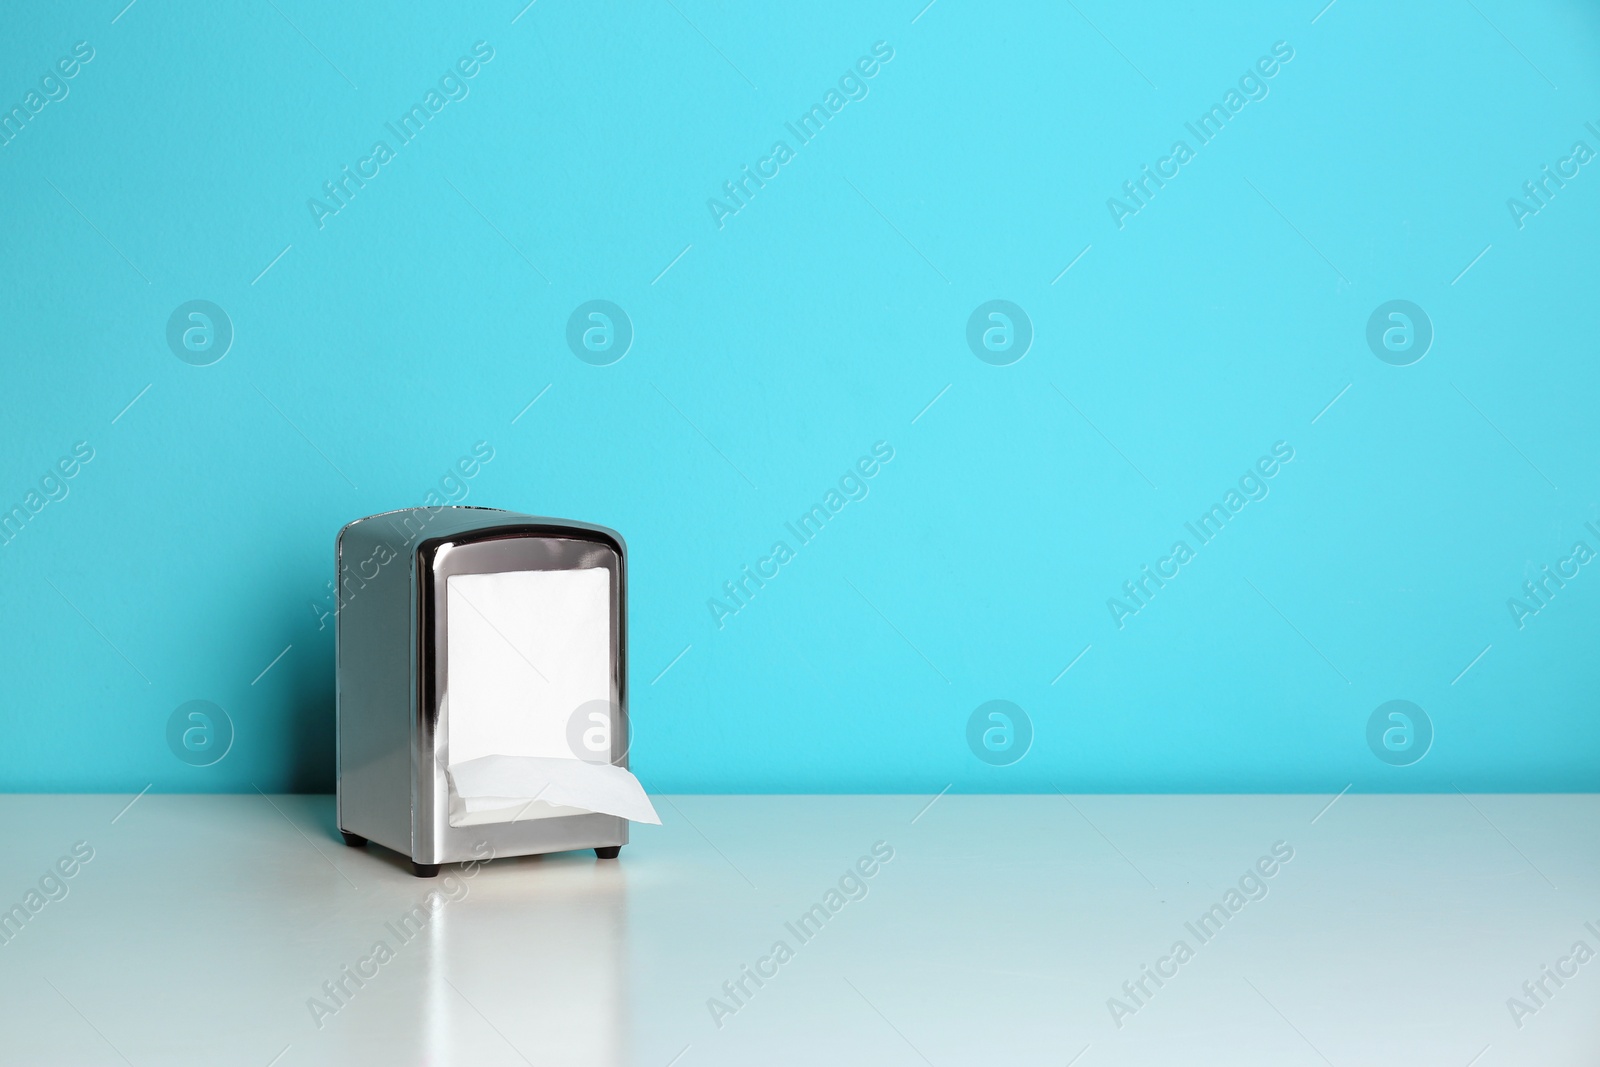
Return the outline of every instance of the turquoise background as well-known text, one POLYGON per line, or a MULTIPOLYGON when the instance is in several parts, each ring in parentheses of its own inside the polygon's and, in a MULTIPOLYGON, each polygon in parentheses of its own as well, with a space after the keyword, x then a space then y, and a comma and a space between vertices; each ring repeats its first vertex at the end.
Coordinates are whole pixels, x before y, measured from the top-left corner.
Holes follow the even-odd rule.
POLYGON ((0 44, 0 105, 9 110, 80 40, 95 56, 0 152, 4 202, 0 507, 12 508, 81 440, 95 456, 0 552, 1 787, 29 791, 331 790, 333 634, 317 617, 342 522, 419 502, 481 440, 495 455, 465 486, 464 502, 594 521, 622 530, 632 551, 634 766, 652 791, 1098 791, 1591 790, 1600 785, 1595 634, 1600 568, 1585 566, 1520 630, 1506 602, 1600 521, 1594 318, 1600 163, 1590 163, 1520 228, 1506 202, 1600 125, 1600 12, 1582 3, 1181 5, 836 3, 772 10, 694 0, 609 4, 321 5, 292 0, 226 5, 118 1, 9 11, 0 44), (1121 630, 1106 604, 1280 440, 1295 457, 1121 630), (895 458, 722 629, 707 605, 880 440, 895 458), (1106 205, 1281 40, 1294 58, 1121 229, 1106 205), (307 205, 480 40, 494 58, 323 227, 307 205), (186 766, 165 741, 172 710, 197 698, 226 708, 237 737, 220 763, 186 766), (967 746, 968 715, 995 698, 1016 702, 1032 720, 1032 749, 1008 767, 981 762, 967 746), (236 336, 220 363, 192 367, 167 347, 168 316, 196 298, 225 308, 236 336), (1367 319, 1391 298, 1420 304, 1436 332, 1425 359, 1393 367, 1367 347, 1367 319), (625 308, 635 337, 620 363, 590 366, 566 345, 568 315, 593 298, 625 308), (1436 736, 1420 763, 1390 767, 1367 746, 1368 716, 1396 698, 1424 708, 1436 736), (1023 307, 1035 336, 1020 362, 993 367, 967 347, 967 318, 991 298, 1023 307), (881 40, 894 55, 807 146, 785 130, 881 40), (782 138, 796 155, 719 229, 707 201, 782 138))

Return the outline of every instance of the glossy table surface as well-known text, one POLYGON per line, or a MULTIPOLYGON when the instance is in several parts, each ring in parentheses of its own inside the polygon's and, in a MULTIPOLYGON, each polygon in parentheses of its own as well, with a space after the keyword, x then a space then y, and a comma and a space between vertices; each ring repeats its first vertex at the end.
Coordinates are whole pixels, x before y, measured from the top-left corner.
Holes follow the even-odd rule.
POLYGON ((1338 796, 1175 797, 945 796, 654 797, 665 825, 638 826, 616 862, 588 853, 501 860, 420 881, 390 852, 344 848, 334 828, 331 796, 0 796, 0 1064, 354 1064, 859 1064, 1138 1064, 1409 1065, 1594 1064, 1600 1057, 1600 924, 1600 798, 1593 796, 1338 796))

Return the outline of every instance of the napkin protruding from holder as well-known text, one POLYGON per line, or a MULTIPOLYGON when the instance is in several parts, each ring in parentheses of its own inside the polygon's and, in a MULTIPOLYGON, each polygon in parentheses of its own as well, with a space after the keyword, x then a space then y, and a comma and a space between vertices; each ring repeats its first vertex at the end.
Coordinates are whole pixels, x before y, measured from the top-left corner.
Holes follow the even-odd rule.
POLYGON ((460 798, 465 813, 475 815, 504 810, 507 822, 515 820, 518 811, 534 802, 616 816, 636 822, 660 824, 660 819, 637 778, 625 768, 570 758, 500 755, 476 757, 448 767, 453 792, 460 798))

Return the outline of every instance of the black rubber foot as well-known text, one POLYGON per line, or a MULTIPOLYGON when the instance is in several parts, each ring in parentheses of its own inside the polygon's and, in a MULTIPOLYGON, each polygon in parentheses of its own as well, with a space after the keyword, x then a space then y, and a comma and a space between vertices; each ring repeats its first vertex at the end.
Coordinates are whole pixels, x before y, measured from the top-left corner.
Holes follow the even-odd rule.
POLYGON ((607 846, 605 847, 597 847, 594 851, 599 859, 614 859, 618 858, 621 846, 607 846))
POLYGON ((440 868, 440 864, 425 864, 412 861, 411 865, 414 876, 421 878, 430 878, 435 877, 439 874, 440 868))
POLYGON ((368 844, 368 839, 362 836, 346 831, 340 830, 345 844, 349 847, 357 848, 364 847, 368 844))

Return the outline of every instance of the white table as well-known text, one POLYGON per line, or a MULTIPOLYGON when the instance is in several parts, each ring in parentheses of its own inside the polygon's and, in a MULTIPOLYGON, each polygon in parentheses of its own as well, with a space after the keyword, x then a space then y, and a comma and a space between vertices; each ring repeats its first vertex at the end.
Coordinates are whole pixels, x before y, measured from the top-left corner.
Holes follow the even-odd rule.
POLYGON ((63 857, 74 873, 0 945, 0 1063, 35 1064, 542 1064, 1027 1064, 1429 1065, 1594 1064, 1600 1054, 1600 961, 1559 963, 1579 940, 1599 950, 1600 882, 1600 798, 1593 796, 1365 796, 1184 797, 930 796, 656 798, 665 826, 637 826, 619 861, 598 862, 591 853, 508 860, 419 881, 390 853, 345 849, 334 830, 332 798, 316 796, 129 796, 0 796, 0 909, 19 903, 63 857), (1200 939, 1189 928, 1281 840, 1294 858, 1266 863, 1265 892, 1200 939), (879 841, 894 849, 890 862, 866 862, 865 895, 828 913, 827 890, 879 841), (1549 966, 1578 970, 1516 1024, 1506 1003, 1549 966), (803 941, 789 926, 818 903, 828 918, 803 941), (1173 976, 1137 986, 1147 963, 1173 976), (1110 997, 1138 1010, 1113 1022, 1110 997), (74 866, 72 847, 81 840, 94 858, 74 866), (1180 965, 1170 950, 1182 939, 1193 955, 1180 965), (759 987, 741 967, 767 971, 759 987), (342 968, 368 971, 359 987, 342 968), (343 980, 337 1001, 322 985, 343 980))

